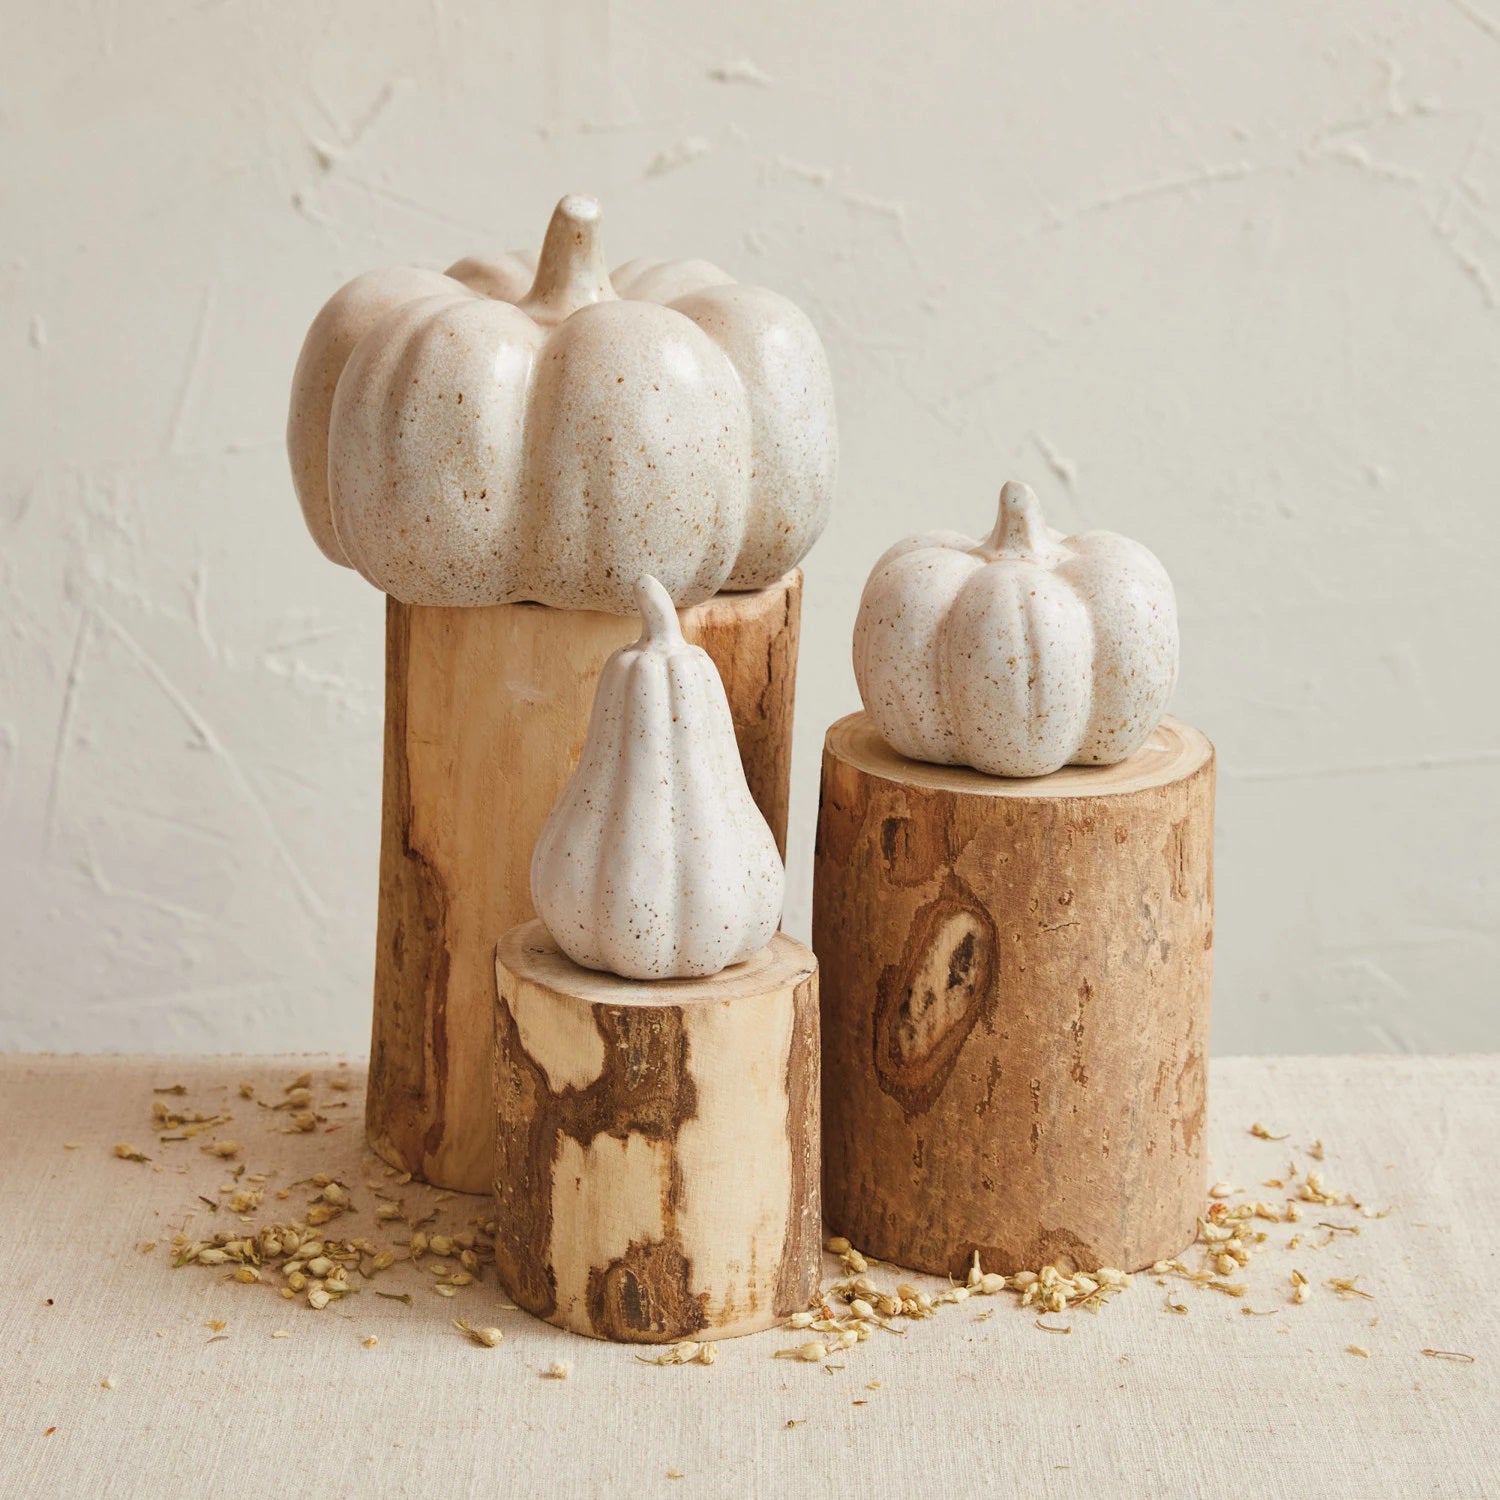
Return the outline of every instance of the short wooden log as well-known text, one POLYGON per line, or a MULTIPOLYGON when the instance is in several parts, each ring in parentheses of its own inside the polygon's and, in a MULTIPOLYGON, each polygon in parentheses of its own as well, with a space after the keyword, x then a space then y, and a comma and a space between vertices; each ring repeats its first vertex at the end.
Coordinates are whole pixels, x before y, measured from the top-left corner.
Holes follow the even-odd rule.
POLYGON ((516 1304, 562 1328, 633 1344, 734 1336, 759 1331, 807 1305, 818 1284, 820 1257, 817 975, 812 952, 779 932, 758 956, 710 978, 642 983, 580 968, 559 951, 538 920, 507 933, 496 956, 496 1263, 501 1283, 516 1304))
POLYGON ((1167 718, 1138 753, 1114 767, 1071 767, 1035 780, 1010 780, 900 758, 860 713, 835 723, 825 742, 815 868, 813 939, 822 975, 824 1196, 829 1225, 866 1253, 913 1268, 961 1277, 976 1250, 987 1270, 1138 1268, 1189 1244, 1204 1203, 1206 1071, 1212 952, 1213 749, 1201 732, 1167 718))
MULTIPOLYGON (((437 1186, 488 1193, 495 1141, 491 1086, 495 936, 533 916, 528 876, 535 841, 581 752, 600 670, 610 653, 639 636, 640 618, 521 605, 466 609, 407 606, 391 599, 388 606, 384 783, 371 1065, 365 1117, 370 1144, 385 1160, 437 1186)), ((796 570, 765 591, 719 596, 681 612, 683 634, 713 657, 723 680, 750 789, 784 852, 801 582, 796 570)))

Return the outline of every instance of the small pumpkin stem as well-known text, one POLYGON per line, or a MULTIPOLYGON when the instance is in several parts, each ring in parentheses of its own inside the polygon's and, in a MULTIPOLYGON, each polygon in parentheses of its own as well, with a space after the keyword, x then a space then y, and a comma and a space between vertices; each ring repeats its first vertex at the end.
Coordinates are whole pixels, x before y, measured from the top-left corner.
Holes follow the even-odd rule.
POLYGON ((644 575, 635 584, 635 593, 643 621, 643 632, 636 644, 640 646, 655 644, 668 644, 682 639, 680 625, 675 604, 662 584, 654 576, 644 575))
POLYGON ((994 528, 975 551, 988 557, 1017 556, 1040 560, 1054 558, 1060 552, 1049 535, 1037 498, 1029 486, 1019 481, 1007 481, 1000 492, 998 517, 994 528))
POLYGON ((567 195, 557 204, 546 232, 533 285, 517 305, 537 322, 548 325, 559 323, 584 306, 616 299, 605 261, 600 230, 600 210, 597 201, 582 195, 567 195))

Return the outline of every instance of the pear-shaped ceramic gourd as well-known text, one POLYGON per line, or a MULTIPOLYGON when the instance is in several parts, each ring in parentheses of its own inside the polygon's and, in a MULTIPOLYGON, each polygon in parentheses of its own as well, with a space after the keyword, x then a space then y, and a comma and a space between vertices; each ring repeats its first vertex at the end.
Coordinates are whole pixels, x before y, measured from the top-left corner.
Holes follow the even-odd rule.
POLYGON ((635 587, 645 627, 638 641, 612 654, 603 668, 579 765, 541 832, 530 869, 534 908, 561 949, 580 966, 641 980, 708 976, 754 955, 771 939, 780 919, 786 876, 774 839, 746 784, 726 696, 712 658, 683 638, 671 597, 655 578, 646 576, 635 587))

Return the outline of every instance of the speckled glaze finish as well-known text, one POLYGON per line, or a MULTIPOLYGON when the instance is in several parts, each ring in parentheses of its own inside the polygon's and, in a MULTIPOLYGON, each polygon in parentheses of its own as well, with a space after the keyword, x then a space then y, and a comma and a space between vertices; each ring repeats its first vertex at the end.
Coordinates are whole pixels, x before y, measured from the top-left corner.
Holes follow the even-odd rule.
POLYGON ((580 966, 647 981, 712 975, 759 952, 777 929, 784 895, 784 871, 771 831, 748 791, 722 683, 708 653, 684 641, 671 599, 656 578, 644 577, 634 586, 645 625, 640 639, 610 656, 603 669, 580 762, 538 838, 531 867, 532 904, 560 948, 580 966))
POLYGON ((1123 760, 1144 743, 1166 707, 1178 670, 1178 633, 1174 592, 1162 564, 1141 544, 1102 530, 1067 537, 1046 527, 1036 497, 1026 485, 1011 481, 1002 488, 996 528, 982 542, 948 531, 911 537, 893 546, 877 562, 864 589, 854 632, 854 667, 864 707, 891 748, 915 760, 966 766, 991 774, 1020 777, 1045 775, 1066 764, 1110 764, 1123 760))
POLYGON ((571 195, 557 205, 539 258, 463 259, 443 273, 399 268, 366 273, 336 292, 309 330, 293 382, 287 442, 296 489, 310 530, 323 551, 406 603, 450 606, 530 601, 629 614, 635 578, 652 573, 679 605, 697 602, 721 590, 766 587, 802 559, 825 525, 836 471, 836 426, 827 359, 813 326, 793 304, 766 289, 740 285, 706 261, 633 261, 607 273, 595 202, 571 195))

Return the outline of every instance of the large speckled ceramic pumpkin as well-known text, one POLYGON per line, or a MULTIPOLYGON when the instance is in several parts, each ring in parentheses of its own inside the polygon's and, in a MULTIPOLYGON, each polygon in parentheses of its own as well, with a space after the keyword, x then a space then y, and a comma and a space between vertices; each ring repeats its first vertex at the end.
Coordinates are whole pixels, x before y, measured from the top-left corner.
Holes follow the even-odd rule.
POLYGON ((608 274, 600 240, 598 206, 586 197, 566 197, 555 211, 540 255, 460 260, 445 273, 400 267, 362 274, 333 296, 308 332, 293 384, 287 439, 295 483, 309 529, 323 551, 403 602, 429 605, 485 605, 521 601, 629 613, 637 577, 652 573, 679 605, 772 583, 801 559, 824 527, 835 477, 836 433, 830 378, 822 345, 807 318, 789 301, 763 288, 741 285, 708 263, 633 261, 608 274))

